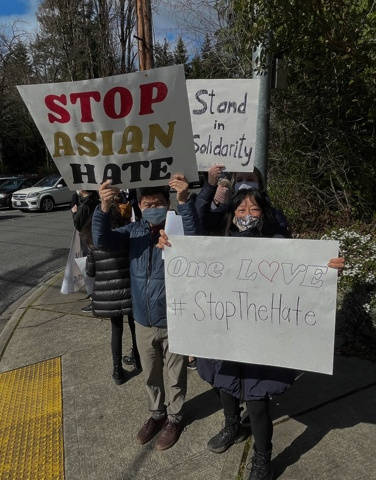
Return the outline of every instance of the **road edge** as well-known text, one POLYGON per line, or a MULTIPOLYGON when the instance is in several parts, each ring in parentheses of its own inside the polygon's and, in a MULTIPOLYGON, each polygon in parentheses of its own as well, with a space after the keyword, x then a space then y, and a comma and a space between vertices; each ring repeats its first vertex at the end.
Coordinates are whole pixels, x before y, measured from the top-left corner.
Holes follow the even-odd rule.
POLYGON ((45 280, 43 280, 23 296, 27 298, 22 301, 22 297, 9 306, 7 310, 11 309, 13 304, 19 304, 7 322, 0 334, 0 361, 1 361, 7 347, 16 329, 27 311, 36 300, 61 277, 64 271, 64 267, 50 276, 45 280))

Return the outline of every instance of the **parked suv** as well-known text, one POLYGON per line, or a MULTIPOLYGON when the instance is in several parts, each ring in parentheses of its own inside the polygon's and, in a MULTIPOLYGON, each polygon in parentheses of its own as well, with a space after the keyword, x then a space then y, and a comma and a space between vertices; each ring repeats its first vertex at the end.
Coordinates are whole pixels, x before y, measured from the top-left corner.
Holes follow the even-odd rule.
POLYGON ((35 179, 31 178, 26 178, 21 176, 19 177, 15 177, 7 179, 0 184, 0 207, 5 207, 12 208, 12 200, 11 202, 13 192, 17 191, 21 188, 31 187, 36 181, 35 179))
POLYGON ((47 212, 52 211, 57 206, 67 205, 71 203, 72 194, 62 177, 58 175, 51 175, 43 178, 32 187, 14 192, 12 196, 12 207, 22 210, 39 210, 47 212))

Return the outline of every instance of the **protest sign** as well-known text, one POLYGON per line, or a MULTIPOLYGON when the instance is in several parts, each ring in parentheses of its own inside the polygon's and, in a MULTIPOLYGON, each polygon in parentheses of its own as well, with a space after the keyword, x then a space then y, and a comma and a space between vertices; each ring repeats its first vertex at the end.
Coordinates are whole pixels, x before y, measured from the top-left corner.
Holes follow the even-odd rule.
POLYGON ((187 86, 193 131, 197 164, 200 171, 207 171, 214 163, 224 164, 227 171, 253 171, 255 143, 256 139, 256 125, 258 102, 259 80, 255 79, 224 79, 218 80, 208 79, 206 80, 187 80, 187 86))
POLYGON ((337 270, 327 267, 328 260, 338 256, 338 242, 332 241, 255 238, 186 237, 173 236, 168 238, 173 246, 165 249, 165 271, 169 348, 171 352, 201 357, 267 365, 271 365, 331 374, 333 365, 337 270))
POLYGON ((164 229, 166 234, 169 235, 184 235, 184 231, 182 218, 179 214, 178 216, 175 211, 171 210, 167 212, 166 220, 164 229))
MULTIPOLYGON (((167 213, 166 220, 164 228, 164 230, 167 236, 176 235, 184 235, 184 230, 182 218, 181 216, 176 214, 176 212, 170 209, 167 213)), ((162 259, 164 259, 165 252, 163 249, 162 254, 162 259)))
POLYGON ((64 178, 70 189, 97 189, 101 182, 111 178, 113 185, 125 188, 135 188, 145 186, 158 186, 167 184, 173 173, 182 172, 190 182, 198 180, 187 94, 183 66, 179 65, 92 80, 35 85, 18 86, 18 89, 38 128, 60 173, 64 178))

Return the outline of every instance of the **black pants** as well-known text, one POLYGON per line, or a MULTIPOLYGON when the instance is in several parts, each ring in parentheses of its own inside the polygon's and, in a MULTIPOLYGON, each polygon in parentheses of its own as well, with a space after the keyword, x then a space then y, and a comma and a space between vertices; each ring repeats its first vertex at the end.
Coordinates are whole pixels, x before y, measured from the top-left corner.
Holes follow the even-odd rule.
POLYGON ((113 365, 117 365, 121 364, 122 352, 122 347, 123 325, 123 316, 118 316, 116 317, 111 317, 111 348, 113 360, 113 365))
MULTIPOLYGON (((255 446, 259 452, 267 452, 271 450, 272 446, 273 425, 269 409, 269 398, 266 397, 258 400, 250 400, 246 402, 248 414, 250 419, 251 428, 255 446)), ((237 417, 240 421, 240 400, 221 390, 220 391, 220 399, 224 410, 225 418, 232 417, 237 417)))
POLYGON ((135 322, 132 314, 131 314, 129 315, 128 316, 128 323, 131 334, 132 342, 132 352, 135 359, 136 365, 140 367, 141 365, 140 357, 137 345, 136 339, 135 322))
MULTIPOLYGON (((117 365, 121 364, 122 354, 122 347, 123 325, 123 316, 117 316, 115 317, 111 317, 111 348, 113 360, 113 364, 117 365)), ((134 356, 137 362, 139 362, 139 353, 137 347, 134 320, 132 315, 128 315, 128 322, 132 340, 132 348, 134 356)))

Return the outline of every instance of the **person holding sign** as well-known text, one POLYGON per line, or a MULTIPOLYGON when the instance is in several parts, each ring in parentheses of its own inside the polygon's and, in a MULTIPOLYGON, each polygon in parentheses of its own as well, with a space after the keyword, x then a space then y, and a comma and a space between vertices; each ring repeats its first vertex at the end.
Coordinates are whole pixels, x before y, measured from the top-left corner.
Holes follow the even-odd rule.
MULTIPOLYGON (((296 377, 296 372, 290 369, 260 365, 199 358, 197 362, 199 375, 217 390, 224 410, 225 422, 224 428, 208 441, 208 449, 216 453, 222 453, 235 443, 243 441, 248 435, 241 426, 240 419, 240 402, 245 400, 250 420, 252 433, 254 438, 254 452, 249 480, 272 480, 271 462, 273 426, 269 410, 269 400, 271 396, 282 393, 289 387, 296 377)), ((284 230, 276 220, 271 206, 266 194, 254 189, 240 189, 233 199, 228 213, 225 217, 223 234, 227 236, 248 238, 257 237, 284 237, 284 230)), ((343 257, 329 260, 328 266, 334 268, 343 268, 344 264, 343 257)), ((161 231, 158 247, 163 248, 170 245, 165 232, 161 231)))
MULTIPOLYGON (((134 365, 136 370, 142 370, 137 346, 134 321, 132 311, 129 271, 129 257, 127 248, 117 251, 112 251, 93 248, 90 222, 90 229, 83 232, 86 236, 89 248, 86 263, 86 274, 94 279, 94 284, 92 296, 92 312, 95 317, 111 318, 111 350, 113 362, 113 369, 112 378, 117 385, 121 385, 131 377, 123 368, 121 363, 122 357, 123 316, 127 315, 129 328, 132 340, 132 351, 134 355, 134 365)), ((132 207, 125 194, 121 193, 114 201, 110 211, 111 228, 118 228, 130 223, 132 212, 132 207)))
MULTIPOLYGON (((201 224, 200 231, 210 235, 222 235, 225 227, 224 223, 231 204, 231 196, 241 190, 252 189, 256 189, 266 194, 264 183, 261 172, 255 167, 253 172, 234 172, 232 182, 229 178, 229 173, 225 172, 225 166, 222 164, 214 164, 208 171, 208 179, 204 184, 199 194, 197 195, 195 203, 197 214, 201 224)), ((275 219, 281 228, 281 232, 283 236, 290 237, 290 233, 287 219, 281 211, 271 207, 272 213, 275 219)))
MULTIPOLYGON (((93 235, 94 245, 98 248, 116 250, 128 244, 129 250, 132 303, 136 329, 137 340, 149 403, 150 417, 137 434, 137 439, 140 444, 145 444, 160 431, 156 444, 156 449, 163 450, 171 447, 178 439, 183 427, 182 408, 184 403, 187 385, 186 357, 168 352, 168 345, 164 269, 161 250, 155 248, 161 227, 163 228, 169 206, 169 192, 164 187, 146 188, 140 190, 139 206, 142 213, 141 220, 111 231, 108 212, 117 189, 110 186, 110 181, 106 181, 100 188, 101 205, 93 214, 93 235), (163 370, 165 364, 167 376, 164 383, 163 370)), ((188 199, 188 183, 183 175, 175 173, 168 185, 177 192, 178 212, 182 217, 185 234, 195 234, 195 213, 192 200, 188 199)))

